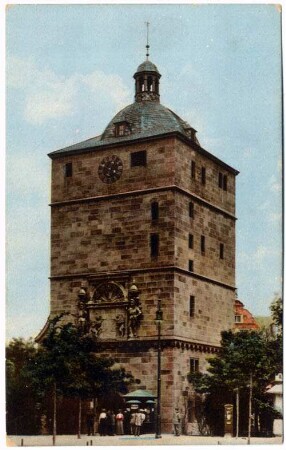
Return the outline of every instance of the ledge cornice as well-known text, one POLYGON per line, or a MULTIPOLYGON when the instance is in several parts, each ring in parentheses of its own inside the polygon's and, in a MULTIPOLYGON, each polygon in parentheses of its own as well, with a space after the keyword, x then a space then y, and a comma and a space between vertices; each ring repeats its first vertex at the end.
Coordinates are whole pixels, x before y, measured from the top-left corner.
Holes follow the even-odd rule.
POLYGON ((58 280, 78 278, 83 279, 92 279, 100 277, 102 279, 109 279, 113 277, 117 277, 121 274, 130 276, 131 277, 136 275, 134 274, 145 273, 153 273, 164 272, 179 273, 189 277, 197 279, 211 283, 233 291, 237 288, 233 285, 228 284, 212 278, 204 276, 204 275, 186 270, 174 265, 168 266, 153 267, 145 268, 141 268, 118 271, 108 272, 85 272, 81 273, 53 275, 48 278, 51 280, 58 280))
POLYGON ((79 198, 57 202, 53 202, 49 205, 52 207, 58 207, 65 206, 82 203, 89 203, 115 199, 118 198, 122 198, 130 196, 136 196, 150 194, 160 192, 171 191, 180 193, 197 202, 217 212, 234 220, 236 220, 235 215, 216 205, 196 195, 189 191, 179 187, 175 185, 169 185, 167 186, 159 187, 137 190, 132 191, 128 191, 120 193, 96 196, 83 198, 79 198))
MULTIPOLYGON (((113 350, 121 351, 125 353, 132 352, 138 352, 147 351, 152 348, 156 350, 157 346, 157 338, 142 338, 138 337, 140 338, 134 339, 121 341, 117 340, 108 340, 96 341, 94 344, 96 351, 115 351, 113 350)), ((161 337, 161 347, 163 351, 166 348, 176 348, 182 350, 189 350, 197 352, 212 354, 216 354, 220 352, 220 347, 215 345, 206 344, 185 339, 175 338, 173 337, 167 338, 161 337)))

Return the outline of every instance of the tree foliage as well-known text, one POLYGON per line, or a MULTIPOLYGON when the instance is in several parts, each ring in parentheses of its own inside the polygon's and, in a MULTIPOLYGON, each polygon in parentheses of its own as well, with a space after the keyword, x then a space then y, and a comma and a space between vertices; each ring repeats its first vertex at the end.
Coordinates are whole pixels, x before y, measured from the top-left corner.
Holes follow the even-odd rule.
POLYGON ((271 305, 272 317, 273 321, 278 328, 278 333, 274 336, 270 337, 264 333, 256 331, 242 330, 236 333, 232 331, 224 331, 221 335, 221 348, 220 353, 217 357, 209 358, 208 361, 209 365, 207 373, 202 373, 188 374, 188 378, 197 393, 202 393, 206 395, 209 411, 213 410, 219 403, 223 409, 223 403, 233 403, 235 398, 234 393, 239 390, 242 400, 245 396, 245 405, 247 409, 246 399, 249 391, 250 377, 252 378, 253 386, 253 403, 256 416, 260 415, 260 422, 263 423, 263 416, 268 415, 271 421, 277 414, 270 404, 270 400, 265 393, 267 385, 274 379, 275 375, 282 370, 283 355, 282 336, 282 302, 280 298, 276 298, 271 305))
POLYGON ((27 366, 27 370, 38 393, 45 393, 56 382, 58 392, 68 396, 75 396, 83 398, 92 397, 98 397, 107 392, 127 392, 127 386, 133 379, 131 374, 126 373, 125 369, 115 366, 113 358, 106 358, 98 357, 95 352, 96 350, 94 341, 87 335, 83 335, 72 323, 67 323, 59 327, 56 321, 51 324, 48 334, 34 357, 27 366))
POLYGON ((274 324, 278 327, 278 331, 281 332, 282 332, 283 319, 283 305, 282 298, 278 296, 276 296, 276 297, 272 302, 270 306, 271 313, 274 324))
POLYGON ((132 375, 126 372, 124 368, 117 366, 113 359, 99 357, 96 353, 96 344, 89 336, 83 335, 72 323, 61 325, 59 316, 51 320, 48 332, 42 343, 35 347, 33 341, 13 340, 7 348, 7 396, 9 400, 7 407, 9 415, 13 405, 18 404, 22 397, 27 404, 27 398, 23 397, 23 388, 32 401, 34 409, 30 415, 35 416, 35 404, 41 404, 51 395, 82 399, 93 398, 120 392, 126 394, 128 384, 133 381, 132 375))
POLYGON ((33 341, 31 340, 25 340, 21 338, 12 339, 6 347, 6 399, 7 421, 7 433, 12 433, 31 434, 37 427, 38 420, 37 413, 37 396, 31 385, 30 379, 25 372, 26 363, 33 359, 37 351, 33 341))

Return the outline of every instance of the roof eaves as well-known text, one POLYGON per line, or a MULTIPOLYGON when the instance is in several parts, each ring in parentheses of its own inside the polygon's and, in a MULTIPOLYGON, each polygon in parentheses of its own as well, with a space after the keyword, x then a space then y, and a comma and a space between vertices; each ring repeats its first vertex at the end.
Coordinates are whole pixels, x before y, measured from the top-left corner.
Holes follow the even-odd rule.
POLYGON ((111 138, 104 141, 100 139, 102 135, 96 137, 50 153, 48 155, 51 159, 55 159, 59 157, 91 152, 105 148, 111 148, 115 146, 120 146, 140 141, 141 142, 145 140, 147 141, 165 137, 176 136, 189 146, 194 147, 198 152, 207 157, 234 174, 235 175, 239 175, 239 170, 235 169, 212 154, 198 144, 176 129, 166 131, 158 130, 157 135, 153 130, 151 134, 147 133, 139 133, 135 135, 130 135, 118 138, 111 138), (85 143, 90 143, 91 145, 86 146, 85 143))

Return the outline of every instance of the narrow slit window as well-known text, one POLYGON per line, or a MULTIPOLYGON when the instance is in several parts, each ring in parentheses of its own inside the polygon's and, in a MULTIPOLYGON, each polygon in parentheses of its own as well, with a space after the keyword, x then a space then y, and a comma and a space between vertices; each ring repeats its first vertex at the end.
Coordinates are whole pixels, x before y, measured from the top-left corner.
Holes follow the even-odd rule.
POLYGON ((157 221, 159 218, 159 206, 158 201, 157 203, 156 201, 151 203, 151 217, 152 221, 157 221))
POLYGON ((194 268, 193 260, 189 260, 189 272, 193 272, 194 268))
POLYGON ((73 173, 73 169, 72 164, 71 162, 64 164, 64 176, 67 177, 72 177, 73 173))
POLYGON ((205 236, 202 235, 201 238, 201 253, 204 254, 205 254, 205 236))
POLYGON ((193 249, 193 234, 189 234, 189 238, 188 241, 189 245, 189 249, 193 249))
POLYGON ((159 254, 159 235, 156 233, 154 233, 150 235, 150 249, 151 257, 157 257, 159 254))
POLYGON ((218 184, 219 188, 223 188, 223 174, 220 172, 219 171, 218 184))
POLYGON ((190 298, 189 311, 190 317, 194 317, 195 311, 195 296, 191 295, 190 298))
POLYGON ((207 168, 203 167, 201 169, 201 182, 204 186, 206 183, 206 169, 207 168))
POLYGON ((196 165, 195 161, 191 161, 191 178, 195 180, 196 176, 196 165))
POLYGON ((194 217, 194 204, 193 202, 189 202, 189 217, 192 218, 194 217))
POLYGON ((220 259, 224 259, 224 244, 222 243, 220 243, 220 247, 219 249, 220 255, 220 259))
POLYGON ((224 175, 223 178, 223 190, 227 191, 227 175, 224 175))

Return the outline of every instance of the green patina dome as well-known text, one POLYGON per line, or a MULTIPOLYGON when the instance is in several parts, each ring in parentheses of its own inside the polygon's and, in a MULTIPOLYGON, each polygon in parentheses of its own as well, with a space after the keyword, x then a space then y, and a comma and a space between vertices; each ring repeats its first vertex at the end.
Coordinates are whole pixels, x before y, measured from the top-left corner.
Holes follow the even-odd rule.
POLYGON ((114 138, 114 124, 122 122, 126 122, 128 124, 130 131, 130 135, 138 137, 148 136, 176 131, 181 133, 187 135, 187 130, 191 126, 186 122, 184 121, 172 111, 159 103, 150 101, 144 102, 134 102, 133 104, 129 105, 116 114, 109 123, 106 128, 101 137, 101 141, 102 141, 114 138))
POLYGON ((150 61, 148 59, 138 66, 136 73, 143 72, 157 72, 159 75, 159 72, 157 66, 150 61))

